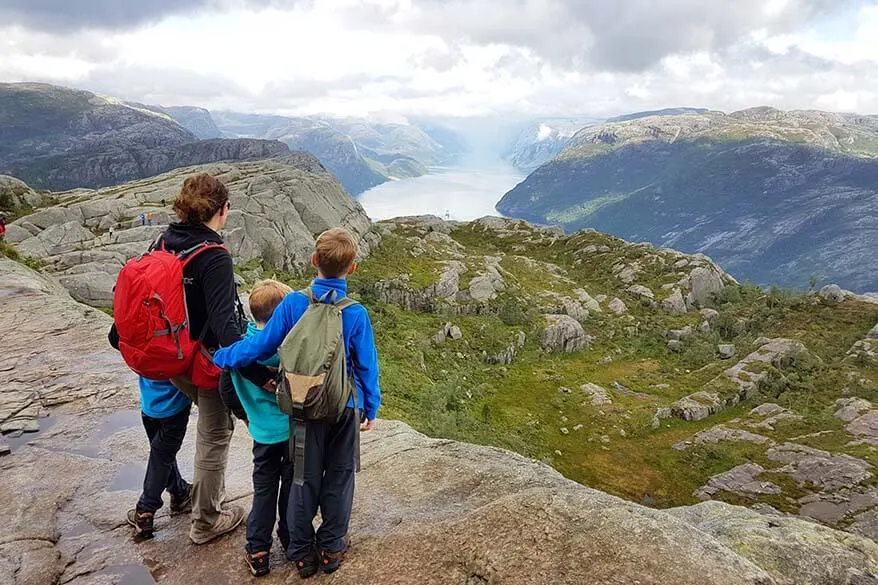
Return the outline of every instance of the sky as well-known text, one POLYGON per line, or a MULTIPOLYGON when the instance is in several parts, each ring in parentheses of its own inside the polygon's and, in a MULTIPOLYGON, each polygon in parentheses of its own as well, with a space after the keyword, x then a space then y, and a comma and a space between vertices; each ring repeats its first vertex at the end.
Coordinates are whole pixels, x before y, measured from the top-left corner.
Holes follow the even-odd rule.
POLYGON ((1 0, 0 5, 0 81, 40 81, 87 89, 125 99, 160 105, 196 105, 211 109, 293 115, 318 114, 379 117, 574 116, 601 117, 664 107, 693 106, 728 111, 762 105, 878 114, 878 0, 50 0, 1 0))

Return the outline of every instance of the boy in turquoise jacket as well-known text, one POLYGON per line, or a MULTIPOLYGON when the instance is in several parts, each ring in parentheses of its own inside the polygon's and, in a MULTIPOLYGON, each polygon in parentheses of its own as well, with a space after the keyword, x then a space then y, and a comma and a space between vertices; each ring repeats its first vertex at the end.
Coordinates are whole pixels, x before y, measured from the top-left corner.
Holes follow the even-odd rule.
MULTIPOLYGON (((378 360, 371 322, 366 308, 358 303, 342 309, 342 328, 349 373, 354 380, 357 406, 362 409, 365 420, 357 420, 353 395, 339 422, 307 421, 304 474, 304 485, 292 485, 289 508, 290 545, 286 557, 295 563, 301 577, 310 577, 320 570, 328 574, 338 569, 348 548, 347 536, 353 501, 358 431, 373 430, 381 401, 378 360), (316 534, 312 524, 319 508, 323 522, 316 534)), ((214 364, 224 368, 237 368, 263 360, 275 354, 285 338, 308 308, 311 301, 305 294, 294 293, 285 297, 263 330, 259 334, 217 351, 214 355, 214 364)), ((349 232, 337 227, 318 236, 312 262, 319 272, 310 287, 316 299, 343 298, 347 292, 347 277, 356 270, 357 246, 349 232)))
MULTIPOLYGON (((247 418, 249 431, 253 441, 253 501, 247 524, 245 560, 253 576, 263 576, 269 573, 269 558, 272 541, 272 532, 277 520, 277 533, 284 550, 288 549, 290 539, 287 518, 288 505, 293 475, 293 463, 289 451, 289 417, 279 409, 274 394, 252 383, 236 370, 232 370, 230 374, 233 385, 247 418)), ((250 322, 244 338, 252 338, 261 331, 285 296, 293 290, 288 285, 267 279, 256 284, 250 295, 249 308, 256 323, 250 322)), ((278 359, 276 355, 261 362, 265 366, 278 367, 278 359)))

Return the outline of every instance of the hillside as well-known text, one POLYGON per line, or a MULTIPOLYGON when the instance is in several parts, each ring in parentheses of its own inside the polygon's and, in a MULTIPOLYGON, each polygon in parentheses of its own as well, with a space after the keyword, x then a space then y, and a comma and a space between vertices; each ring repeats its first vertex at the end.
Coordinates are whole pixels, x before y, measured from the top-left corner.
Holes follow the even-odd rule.
POLYGON ((178 167, 230 160, 250 160, 288 153, 288 148, 277 142, 258 140, 219 140, 201 141, 166 114, 83 91, 43 84, 19 83, 0 85, 0 173, 15 176, 35 188, 57 190, 85 187, 90 188, 112 185, 159 174, 178 167))
MULTIPOLYGON (((47 205, 8 225, 6 241, 14 245, 20 254, 37 262, 58 278, 77 300, 99 307, 111 307, 115 277, 125 261, 144 252, 173 218, 173 202, 185 178, 196 172, 208 172, 222 179, 230 190, 232 208, 225 232, 226 243, 237 261, 243 264, 255 262, 286 271, 302 271, 309 262, 315 235, 333 226, 344 225, 356 235, 365 256, 377 238, 370 232, 371 223, 360 205, 351 199, 337 182, 311 154, 295 153, 262 161, 212 164, 178 169, 165 174, 99 190, 79 190, 54 194, 47 205), (141 225, 140 214, 152 214, 152 225, 141 225)), ((20 192, 29 193, 26 185, 15 183, 20 192)))
POLYGON ((449 162, 460 154, 459 146, 447 132, 427 128, 436 135, 436 139, 417 126, 402 124, 384 124, 355 119, 297 118, 226 112, 214 112, 213 116, 218 126, 226 135, 277 140, 286 143, 291 149, 312 152, 334 174, 348 191, 355 196, 388 180, 416 177, 427 173, 427 166, 449 162))
MULTIPOLYGON (((878 492, 873 491, 874 437, 878 380, 875 375, 878 350, 878 298, 852 295, 832 286, 806 297, 779 290, 769 293, 736 283, 709 259, 651 247, 588 231, 565 237, 559 230, 491 217, 462 225, 424 216, 377 223, 382 240, 352 279, 352 286, 371 310, 382 361, 383 416, 402 419, 430 435, 500 446, 548 463, 571 479, 630 500, 664 508, 713 499, 805 516, 876 539, 878 532, 870 518, 878 511, 878 492), (836 479, 824 484, 807 470, 815 466, 836 479)), ((301 287, 307 278, 251 268, 241 272, 247 281, 273 274, 301 287)))
POLYGON ((874 257, 874 242, 878 237, 878 159, 878 117, 835 114, 811 111, 783 112, 768 108, 757 108, 727 115, 717 112, 643 118, 582 129, 555 159, 541 167, 499 201, 496 209, 505 215, 562 226, 570 230, 592 227, 630 239, 710 255, 737 277, 761 284, 777 284, 805 288, 812 274, 858 291, 878 289, 878 275, 866 268, 874 257))
MULTIPOLYGON (((764 514, 714 501, 665 511, 648 508, 571 482, 546 466, 503 450, 422 436, 403 423, 382 420, 375 431, 362 435, 362 460, 351 526, 352 547, 345 565, 330 578, 334 584, 415 583, 426 585, 502 583, 512 585, 603 585, 608 584, 673 585, 868 585, 878 576, 878 546, 873 541, 795 518, 764 514)), ((157 537, 148 543, 134 544, 123 515, 137 498, 148 450, 141 426, 135 378, 105 341, 111 318, 72 300, 55 282, 15 262, 0 258, 0 290, 5 310, 0 312, 0 330, 18 332, 6 341, 0 365, 8 381, 0 389, 0 445, 0 493, 9 496, 0 510, 0 582, 11 585, 178 584, 206 583, 228 585, 251 581, 242 559, 244 528, 207 546, 193 547, 187 540, 189 517, 156 514, 157 537)), ((225 488, 227 501, 249 507, 251 499, 251 443, 244 425, 238 424, 231 443, 225 488)), ((276 545, 272 555, 273 572, 259 582, 274 585, 300 581, 276 545)), ((190 478, 197 418, 193 416, 179 458, 183 474, 190 478)), ((387 353, 404 349, 383 345, 387 353)))

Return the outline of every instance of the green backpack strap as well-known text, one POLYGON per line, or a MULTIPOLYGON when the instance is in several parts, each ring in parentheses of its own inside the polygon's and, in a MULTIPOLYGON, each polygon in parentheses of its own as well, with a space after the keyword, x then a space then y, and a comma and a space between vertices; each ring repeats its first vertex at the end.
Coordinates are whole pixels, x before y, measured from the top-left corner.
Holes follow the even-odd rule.
POLYGON ((290 422, 289 454, 293 459, 293 480, 295 485, 300 486, 304 486, 305 449, 307 436, 306 433, 306 424, 304 420, 299 420, 291 415, 290 422))

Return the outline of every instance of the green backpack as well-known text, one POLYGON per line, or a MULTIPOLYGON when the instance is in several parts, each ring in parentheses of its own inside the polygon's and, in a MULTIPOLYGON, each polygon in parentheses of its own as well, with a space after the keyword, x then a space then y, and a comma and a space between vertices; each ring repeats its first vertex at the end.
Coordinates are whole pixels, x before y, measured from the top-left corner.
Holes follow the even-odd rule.
MULTIPOLYGON (((285 338, 278 350, 280 365, 276 395, 279 408, 290 417, 290 452, 294 457, 294 480, 297 485, 303 485, 304 469, 304 453, 306 441, 306 421, 337 422, 343 414, 349 400, 353 396, 357 424, 359 429, 359 416, 356 391, 347 369, 346 352, 342 327, 342 310, 358 303, 347 297, 339 298, 334 290, 317 299, 310 288, 299 291, 311 301, 308 308, 285 338)), ((357 444, 356 462, 359 471, 359 444, 357 444)))

